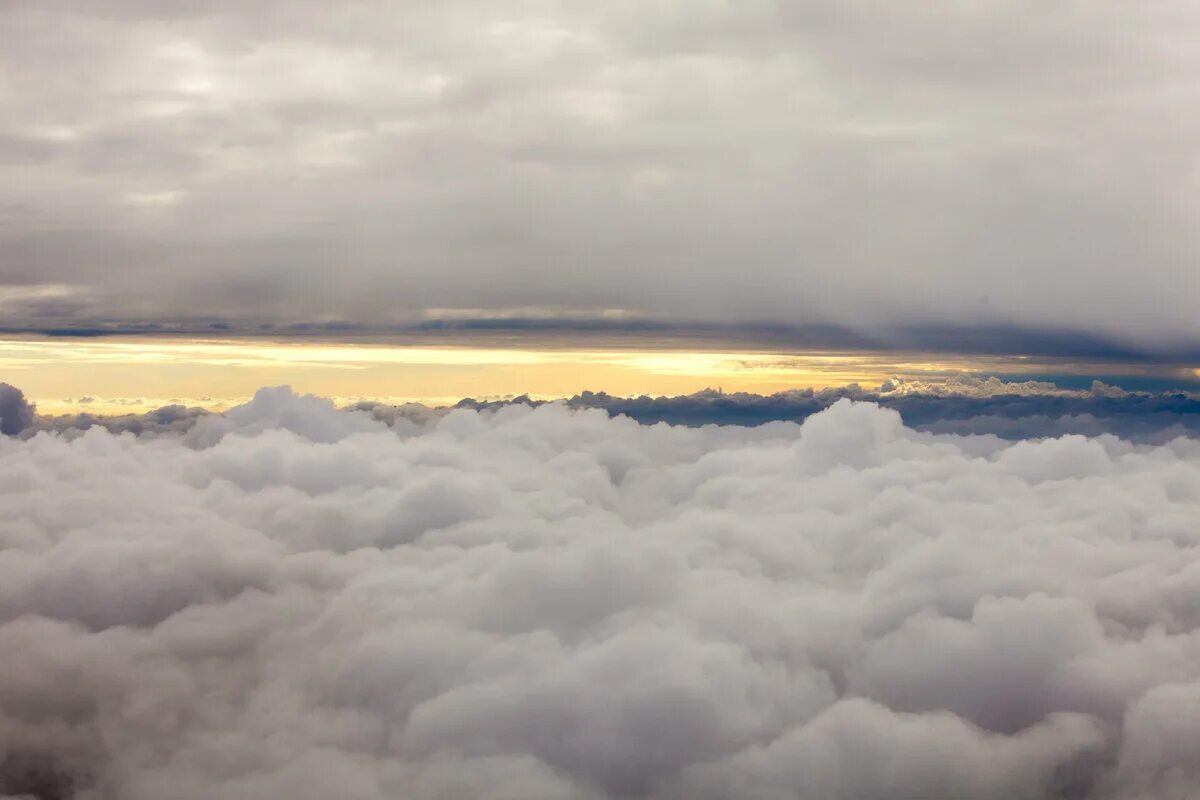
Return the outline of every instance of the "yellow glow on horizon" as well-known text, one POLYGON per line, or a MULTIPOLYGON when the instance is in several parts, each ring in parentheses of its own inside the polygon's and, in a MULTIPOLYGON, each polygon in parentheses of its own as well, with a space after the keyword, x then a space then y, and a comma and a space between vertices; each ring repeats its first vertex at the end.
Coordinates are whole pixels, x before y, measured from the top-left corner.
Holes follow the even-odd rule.
POLYGON ((447 404, 465 397, 490 398, 527 394, 539 398, 567 397, 587 389, 618 395, 684 394, 707 388, 764 393, 810 387, 818 389, 855 383, 873 387, 894 376, 936 380, 957 372, 1029 372, 1032 365, 1021 359, 972 358, 923 354, 823 352, 791 353, 693 347, 681 345, 557 347, 552 343, 530 341, 521 346, 474 346, 431 344, 369 344, 297 340, 147 338, 0 340, 0 377, 22 389, 46 413, 143 411, 173 402, 219 409, 243 401, 264 385, 288 384, 297 390, 346 400, 369 399, 447 404))

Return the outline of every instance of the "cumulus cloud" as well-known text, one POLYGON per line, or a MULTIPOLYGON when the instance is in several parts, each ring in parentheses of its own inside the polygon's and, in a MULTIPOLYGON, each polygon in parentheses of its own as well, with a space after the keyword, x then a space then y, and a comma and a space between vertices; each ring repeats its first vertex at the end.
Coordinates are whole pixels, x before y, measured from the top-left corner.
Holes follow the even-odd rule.
MULTIPOLYGON (((899 411, 908 427, 942 433, 995 435, 1008 439, 1044 438, 1073 434, 1095 436, 1107 433, 1136 441, 1162 443, 1178 436, 1200 434, 1200 399, 1193 393, 1180 392, 1150 393, 1127 392, 1096 380, 1089 390, 1068 390, 1046 381, 1004 381, 997 378, 962 375, 943 382, 906 382, 894 378, 876 390, 853 385, 820 390, 806 389, 790 390, 770 395, 709 390, 675 397, 624 397, 586 391, 565 401, 572 408, 599 408, 646 423, 662 422, 687 425, 759 425, 775 421, 800 421, 844 398, 869 401, 899 411)), ((484 402, 465 400, 459 406, 491 410, 511 403, 535 403, 526 397, 509 400, 484 402)))
MULTIPOLYGON (((1054 437, 1070 434, 1096 436, 1107 433, 1141 443, 1163 443, 1179 436, 1200 434, 1200 397, 1179 391, 1156 394, 1128 391, 1096 381, 1089 390, 1069 390, 1045 381, 1004 381, 997 378, 961 375, 942 382, 887 381, 877 390, 854 385, 819 390, 807 389, 790 390, 770 395, 710 390, 675 397, 625 397, 586 391, 563 401, 571 409, 597 408, 647 424, 659 422, 695 426, 708 424, 754 426, 777 421, 801 421, 842 399, 870 401, 899 411, 907 427, 941 433, 995 435, 1009 440, 1054 437)), ((203 409, 171 405, 143 414, 104 415, 91 413, 29 417, 20 432, 26 438, 40 431, 53 431, 72 438, 95 426, 145 437, 186 433, 199 423, 203 425, 188 441, 201 442, 245 424, 246 414, 254 413, 258 428, 297 425, 299 409, 284 405, 272 406, 269 391, 254 406, 234 409, 228 419, 203 409)), ((361 412, 390 426, 412 431, 457 409, 492 411, 511 405, 539 406, 547 402, 521 397, 482 401, 467 398, 452 407, 431 407, 416 403, 394 404, 361 400, 343 408, 347 413, 361 412)), ((320 415, 321 402, 312 398, 308 407, 320 415)))
MULTIPOLYGON (((178 404, 172 404, 144 413, 109 414, 85 413, 31 417, 23 427, 12 433, 19 433, 27 438, 43 431, 51 431, 70 437, 79 435, 94 427, 102 428, 114 433, 126 432, 145 438, 168 434, 179 434, 190 430, 200 418, 209 416, 212 412, 196 407, 189 408, 178 404)), ((87 406, 85 397, 75 402, 87 406)))
POLYGON ((18 434, 33 423, 35 409, 34 405, 27 400, 21 390, 6 383, 0 382, 0 434, 11 435, 18 434))
POLYGON ((0 440, 0 796, 134 800, 165 797, 603 799, 748 798, 1186 798, 1200 793, 1200 755, 1192 710, 1200 693, 1200 533, 1200 442, 1186 437, 1151 447, 1104 435, 1015 442, 913 431, 894 409, 844 398, 803 420, 750 427, 642 425, 631 418, 558 404, 463 408, 389 426, 370 409, 338 410, 325 401, 275 388, 225 415, 202 415, 186 429, 139 437, 102 428, 0 440))

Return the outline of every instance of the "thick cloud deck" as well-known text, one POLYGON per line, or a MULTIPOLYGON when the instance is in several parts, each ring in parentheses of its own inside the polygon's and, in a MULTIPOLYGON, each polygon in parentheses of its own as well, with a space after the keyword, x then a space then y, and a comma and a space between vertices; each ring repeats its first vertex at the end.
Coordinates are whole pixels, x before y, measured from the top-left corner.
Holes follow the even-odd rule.
POLYGON ((1187 437, 1154 447, 1079 435, 1029 443, 913 432, 894 410, 843 400, 804 421, 755 427, 669 427, 555 405, 454 411, 436 419, 394 425, 271 389, 230 415, 201 417, 182 434, 140 439, 95 428, 71 439, 49 434, 0 441, 0 795, 129 800, 237 798, 323 799, 810 798, 1190 798, 1200 794, 1200 445, 1187 437))

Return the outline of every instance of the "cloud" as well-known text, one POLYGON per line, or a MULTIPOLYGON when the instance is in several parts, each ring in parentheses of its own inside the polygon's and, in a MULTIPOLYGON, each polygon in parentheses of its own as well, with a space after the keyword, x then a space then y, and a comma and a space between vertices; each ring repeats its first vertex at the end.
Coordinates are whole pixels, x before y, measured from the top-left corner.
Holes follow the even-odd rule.
POLYGON ((844 398, 803 420, 750 427, 641 425, 631 418, 557 404, 454 410, 389 426, 377 414, 275 389, 224 415, 167 418, 151 436, 90 430, 0 440, 0 797, 173 798, 628 798, 1075 798, 1188 797, 1200 792, 1200 755, 1190 743, 1200 668, 1199 560, 1200 444, 1192 437, 1146 446, 1103 435, 1020 442, 906 429, 897 410, 844 398))
POLYGON ((72 303, 37 304, 7 322, 71 327, 99 321, 277 323, 341 320, 374 325, 422 320, 427 310, 538 308, 555 318, 618 309, 636 318, 735 323, 838 323, 873 332, 910 326, 937 331, 937 344, 970 342, 964 326, 1086 332, 1125 342, 1198 344, 1200 332, 1188 286, 1198 254, 1192 229, 1198 205, 1188 169, 1200 118, 1186 91, 1196 72, 1200 12, 1183 4, 1155 16, 1127 4, 971 3, 949 13, 922 5, 836 0, 790 3, 557 2, 537 7, 466 0, 428 5, 385 0, 370 9, 318 1, 175 3, 8 0, 0 13, 7 45, 0 68, 39 79, 9 82, 0 117, 0 180, 10 212, 0 215, 0 286, 47 282, 79 288, 72 303))
MULTIPOLYGON (((1141 443, 1163 443, 1177 437, 1200 434, 1200 398, 1191 392, 1129 392, 1095 380, 1089 390, 1064 389, 1045 381, 1004 381, 996 378, 960 375, 943 382, 888 380, 878 390, 852 385, 821 390, 801 389, 766 395, 706 390, 689 395, 624 397, 585 391, 562 402, 575 409, 596 408, 646 424, 753 426, 782 421, 799 422, 844 398, 869 401, 899 411, 906 425, 918 430, 968 435, 992 435, 1011 440, 1056 437, 1071 434, 1090 436, 1110 434, 1141 443)), ((253 413, 260 428, 300 424, 298 407, 270 404, 271 392, 265 392, 254 406, 235 409, 228 415, 215 415, 203 409, 172 405, 144 414, 105 415, 89 413, 29 418, 20 434, 26 437, 48 430, 71 437, 98 426, 115 433, 127 431, 142 437, 185 433, 204 421, 188 441, 198 442, 220 437, 224 431, 242 427, 246 414, 253 413)), ((455 408, 494 411, 512 405, 540 406, 546 403, 522 396, 501 400, 464 400, 452 407, 431 407, 413 402, 399 405, 363 400, 344 407, 345 412, 361 412, 392 427, 412 431, 446 415, 455 408)), ((314 398, 310 410, 320 416, 325 406, 314 398)))
POLYGON ((15 435, 32 425, 35 412, 35 408, 33 404, 27 401, 22 391, 17 388, 6 383, 0 382, 0 434, 15 435))
MULTIPOLYGON (((1068 390, 1044 381, 1007 382, 993 377, 963 376, 938 383, 887 381, 877 390, 853 385, 822 390, 802 389, 767 395, 709 390, 673 397, 624 397, 586 391, 565 401, 572 408, 598 408, 648 424, 659 422, 688 425, 759 425, 780 421, 801 421, 844 398, 870 401, 898 411, 908 427, 939 433, 994 435, 1007 439, 1055 437, 1070 434, 1096 436, 1107 433, 1136 441, 1162 443, 1179 436, 1200 434, 1200 398, 1188 392, 1131 393, 1095 380, 1089 390, 1068 390)), ((527 397, 500 401, 462 401, 459 406, 492 410, 512 403, 531 403, 527 397)))
MULTIPOLYGON (((149 438, 160 435, 185 433, 191 429, 199 419, 209 416, 211 412, 201 408, 175 404, 162 407, 149 412, 111 415, 84 413, 64 415, 30 417, 21 429, 13 432, 28 438, 44 431, 60 434, 68 438, 78 436, 94 427, 117 433, 127 432, 142 438, 149 438)), ((88 405, 86 396, 75 401, 83 405, 88 405)))

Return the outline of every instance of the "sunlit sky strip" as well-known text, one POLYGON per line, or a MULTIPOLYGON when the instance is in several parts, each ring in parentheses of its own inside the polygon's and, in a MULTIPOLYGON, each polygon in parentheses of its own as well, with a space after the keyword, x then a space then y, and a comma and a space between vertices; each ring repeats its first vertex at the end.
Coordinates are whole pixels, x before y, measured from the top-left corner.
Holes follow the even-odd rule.
POLYGON ((98 413, 144 410, 175 402, 218 409, 242 401, 263 385, 291 384, 295 389, 345 400, 367 399, 447 404, 466 397, 493 398, 525 394, 540 398, 568 397, 586 389, 620 395, 684 394, 707 388, 765 393, 805 387, 822 388, 856 383, 874 387, 891 377, 937 381, 954 374, 1166 375, 1193 382, 1200 375, 1195 368, 1159 368, 1145 364, 1094 364, 1035 358, 887 352, 764 352, 728 348, 676 349, 657 343, 643 347, 585 346, 577 342, 550 347, 532 340, 524 346, 464 346, 359 344, 305 340, 129 338, 79 339, 0 339, 0 379, 19 386, 47 414, 87 410, 98 413))

